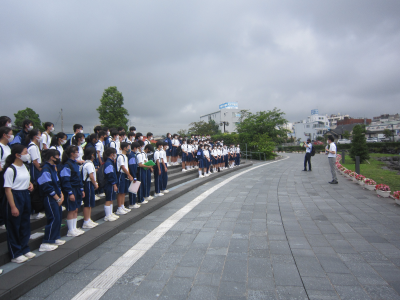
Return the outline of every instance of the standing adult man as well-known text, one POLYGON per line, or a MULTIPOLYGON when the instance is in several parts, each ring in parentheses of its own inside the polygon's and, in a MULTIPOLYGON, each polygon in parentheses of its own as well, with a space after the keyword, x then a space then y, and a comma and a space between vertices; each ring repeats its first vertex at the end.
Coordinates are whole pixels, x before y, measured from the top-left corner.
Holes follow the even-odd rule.
POLYGON ((311 156, 312 146, 313 148, 310 138, 309 140, 308 138, 306 143, 304 143, 304 147, 306 147, 306 152, 304 160, 304 167, 303 171, 307 171, 307 161, 308 163, 308 167, 309 171, 312 171, 311 164, 311 156))
POLYGON ((336 146, 334 143, 334 138, 331 134, 328 138, 329 149, 326 150, 328 155, 329 164, 331 169, 332 177, 332 181, 328 183, 333 184, 338 184, 336 172, 335 168, 336 158, 336 146))

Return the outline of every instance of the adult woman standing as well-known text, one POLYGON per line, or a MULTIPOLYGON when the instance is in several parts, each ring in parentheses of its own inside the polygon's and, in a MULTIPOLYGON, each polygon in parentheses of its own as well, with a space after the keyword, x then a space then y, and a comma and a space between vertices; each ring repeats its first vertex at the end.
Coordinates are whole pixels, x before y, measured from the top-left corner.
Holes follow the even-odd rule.
POLYGON ((33 185, 30 181, 30 175, 23 162, 29 161, 29 155, 25 146, 18 144, 13 147, 10 155, 6 159, 4 178, 4 185, 7 202, 6 211, 6 223, 8 248, 13 262, 18 263, 22 263, 35 256, 30 250, 28 244, 31 232, 30 225, 30 218, 31 204, 30 193, 33 189, 33 185))

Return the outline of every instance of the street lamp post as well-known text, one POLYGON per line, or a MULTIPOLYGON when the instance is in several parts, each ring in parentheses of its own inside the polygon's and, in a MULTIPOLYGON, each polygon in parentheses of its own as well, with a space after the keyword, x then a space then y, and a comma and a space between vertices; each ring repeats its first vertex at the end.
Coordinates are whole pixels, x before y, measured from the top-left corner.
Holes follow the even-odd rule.
POLYGON ((229 122, 225 121, 221 121, 223 122, 220 122, 220 126, 222 126, 223 124, 224 128, 224 134, 225 132, 225 126, 229 126, 229 122))

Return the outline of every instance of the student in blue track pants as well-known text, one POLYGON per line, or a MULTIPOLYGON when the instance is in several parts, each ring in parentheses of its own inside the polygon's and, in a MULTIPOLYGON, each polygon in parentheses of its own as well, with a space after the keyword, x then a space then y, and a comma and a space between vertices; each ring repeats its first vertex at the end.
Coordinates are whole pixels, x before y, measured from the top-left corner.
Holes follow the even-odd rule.
POLYGON ((168 167, 167 156, 166 151, 168 150, 169 146, 167 142, 163 142, 162 156, 161 173, 162 173, 161 178, 162 176, 161 185, 162 183, 161 192, 164 194, 169 192, 167 188, 168 178, 168 167))
POLYGON ((118 190, 117 183, 116 169, 115 162, 117 155, 117 151, 114 147, 110 147, 105 150, 104 155, 105 160, 104 169, 104 174, 105 184, 104 188, 106 200, 104 207, 105 212, 105 216, 104 221, 115 221, 120 217, 113 213, 113 202, 116 198, 116 194, 118 190))
POLYGON ((199 143, 197 153, 197 157, 199 165, 199 178, 203 178, 204 176, 202 175, 203 169, 204 167, 205 169, 204 162, 205 164, 204 160, 203 145, 199 143))
POLYGON ((6 207, 6 218, 7 240, 8 247, 12 262, 18 263, 22 263, 35 256, 30 250, 28 244, 31 232, 30 225, 30 209, 31 201, 29 191, 33 190, 33 186, 30 180, 30 175, 23 162, 29 160, 29 155, 25 146, 18 144, 12 148, 11 153, 6 159, 4 167, 4 182, 5 194, 7 202, 6 207))
MULTIPOLYGON (((131 145, 131 151, 128 157, 128 165, 129 171, 133 178, 134 182, 138 181, 137 176, 138 168, 137 153, 140 146, 138 142, 132 142, 131 145)), ((140 208, 140 204, 138 202, 138 198, 137 194, 131 193, 129 191, 129 208, 131 209, 135 209, 140 208)))
POLYGON ((47 222, 45 228, 45 232, 42 243, 38 251, 51 251, 57 249, 58 246, 62 245, 66 242, 60 239, 60 234, 62 218, 62 204, 64 200, 64 196, 61 191, 61 187, 56 167, 60 162, 60 154, 58 150, 50 149, 45 153, 44 162, 42 165, 42 170, 38 182, 41 196, 44 198, 44 204, 47 222))
POLYGON ((162 153, 161 151, 163 147, 163 142, 159 140, 156 144, 157 149, 154 153, 154 161, 156 164, 154 167, 154 178, 155 192, 155 196, 162 196, 165 194, 161 193, 162 187, 162 166, 161 168, 162 162, 162 153))
MULTIPOLYGON (((145 195, 144 195, 147 200, 152 200, 153 198, 154 197, 150 196, 151 182, 151 175, 153 172, 153 167, 151 167, 146 169, 146 184, 145 195)), ((149 144, 145 146, 144 151, 146 156, 145 161, 145 162, 149 161, 148 156, 148 154, 153 153, 154 153, 154 147, 150 144, 149 144)))
POLYGON ((77 146, 68 146, 63 153, 62 162, 62 166, 60 172, 60 179, 61 183, 62 191, 64 195, 65 203, 66 208, 68 212, 67 217, 67 221, 68 231, 67 236, 73 237, 80 236, 86 232, 77 227, 77 218, 78 210, 82 204, 82 200, 85 196, 84 188, 82 179, 82 175, 79 166, 76 161, 79 156, 79 150, 77 146))
POLYGON ((138 140, 139 148, 137 153, 138 169, 138 179, 141 183, 141 184, 138 191, 138 203, 140 204, 144 204, 148 203, 148 199, 146 198, 145 200, 145 192, 147 188, 146 186, 147 184, 146 167, 144 164, 147 158, 146 154, 144 151, 144 143, 142 140, 138 140))

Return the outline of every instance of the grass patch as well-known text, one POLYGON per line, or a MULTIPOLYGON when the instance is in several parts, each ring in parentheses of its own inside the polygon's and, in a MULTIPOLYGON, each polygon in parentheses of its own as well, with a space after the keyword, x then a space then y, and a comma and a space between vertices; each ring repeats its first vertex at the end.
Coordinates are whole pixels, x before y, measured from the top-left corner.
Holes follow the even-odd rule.
MULTIPOLYGON (((360 165, 360 170, 361 174, 375 181, 379 184, 383 183, 389 185, 392 193, 395 191, 400 191, 400 175, 397 175, 397 171, 387 170, 383 170, 382 167, 385 163, 377 160, 374 158, 381 157, 398 156, 398 155, 370 153, 370 159, 368 160, 370 164, 366 162, 360 165)), ((341 164, 349 170, 355 171, 355 162, 350 157, 346 155, 345 160, 346 164, 341 164)))

